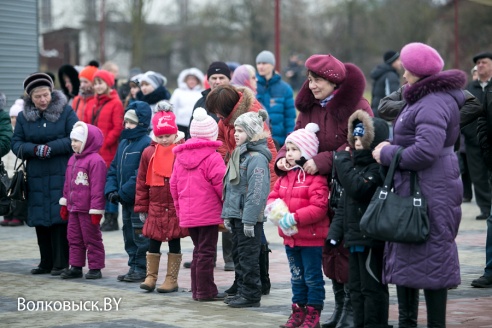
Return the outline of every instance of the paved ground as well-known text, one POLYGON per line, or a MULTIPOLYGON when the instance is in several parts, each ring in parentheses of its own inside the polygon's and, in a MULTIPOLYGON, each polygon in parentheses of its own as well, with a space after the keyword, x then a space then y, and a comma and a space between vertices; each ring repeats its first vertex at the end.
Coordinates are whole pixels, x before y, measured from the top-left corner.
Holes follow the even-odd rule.
MULTIPOLYGON (((189 292, 190 280, 188 269, 182 269, 179 278, 180 291, 170 294, 148 293, 140 289, 137 284, 118 282, 116 276, 127 271, 126 256, 124 252, 121 231, 105 232, 103 236, 107 254, 106 267, 103 271, 103 279, 94 281, 79 279, 67 281, 48 275, 31 275, 28 271, 37 266, 39 258, 34 229, 27 227, 0 227, 0 327, 211 327, 276 327, 285 322, 289 314, 291 297, 288 267, 280 237, 276 234, 276 228, 267 222, 266 233, 273 251, 270 262, 270 272, 272 283, 271 294, 263 297, 260 308, 244 309, 231 309, 221 302, 202 303, 193 301, 189 292), (73 301, 80 306, 82 301, 82 311, 64 311, 63 301, 73 301), (44 310, 32 310, 32 305, 39 301, 44 305, 44 310), (19 311, 18 307, 28 307, 23 311, 19 311)), ((485 221, 476 221, 475 216, 480 212, 474 203, 463 205, 463 217, 457 241, 460 253, 462 284, 449 292, 447 326, 476 327, 492 327, 492 289, 477 289, 470 286, 471 281, 481 275, 484 263, 485 221)), ((226 290, 233 281, 233 272, 223 272, 223 262, 219 257, 215 274, 215 279, 220 291, 226 290)), ((326 320, 330 315, 334 305, 330 281, 326 279, 326 300, 322 320, 326 320)), ((390 323, 397 327, 396 293, 394 287, 390 285, 390 323)), ((188 237, 181 242, 185 261, 191 259, 192 241, 188 237)), ((425 327, 426 308, 422 295, 419 316, 419 327, 425 327)), ((161 261, 161 270, 165 273, 166 261, 161 261)), ((168 245, 164 244, 161 252, 166 253, 168 245)), ((164 278, 160 277, 158 283, 164 278)))

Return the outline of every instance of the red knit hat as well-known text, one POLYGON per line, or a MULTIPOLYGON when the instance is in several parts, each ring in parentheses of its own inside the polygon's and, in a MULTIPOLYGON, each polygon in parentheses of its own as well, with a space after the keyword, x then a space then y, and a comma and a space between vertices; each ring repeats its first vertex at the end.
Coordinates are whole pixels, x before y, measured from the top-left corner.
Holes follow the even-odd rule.
POLYGON ((307 69, 313 72, 319 76, 333 83, 338 84, 342 83, 345 79, 346 75, 346 69, 344 64, 330 54, 326 55, 313 55, 306 60, 305 65, 307 69))
POLYGON ((79 79, 82 78, 84 78, 92 82, 94 81, 94 74, 97 72, 98 68, 94 66, 90 66, 90 65, 82 69, 79 74, 79 79))
POLYGON ((169 134, 177 134, 178 130, 177 126, 175 122, 175 114, 171 111, 173 107, 169 107, 168 106, 169 110, 165 110, 159 111, 155 114, 152 120, 153 131, 155 136, 159 136, 169 134))
POLYGON ((113 87, 115 82, 114 75, 108 71, 104 70, 98 70, 94 75, 94 79, 97 77, 101 79, 107 84, 109 88, 111 88, 113 87))

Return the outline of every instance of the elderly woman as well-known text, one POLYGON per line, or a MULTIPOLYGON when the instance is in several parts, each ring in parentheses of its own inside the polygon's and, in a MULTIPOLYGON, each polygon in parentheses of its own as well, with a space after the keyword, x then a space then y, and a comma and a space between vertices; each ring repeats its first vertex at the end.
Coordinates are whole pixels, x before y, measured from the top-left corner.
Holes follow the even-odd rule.
POLYGON ((445 327, 446 315, 447 289, 460 284, 460 269, 457 248, 455 241, 461 218, 462 185, 459 176, 460 172, 457 158, 453 151, 453 146, 459 136, 460 108, 465 102, 465 96, 461 89, 466 84, 466 74, 458 70, 441 71, 444 65, 443 59, 435 49, 422 43, 411 43, 402 48, 401 59, 405 71, 404 76, 408 83, 403 92, 403 97, 406 103, 394 123, 394 138, 392 143, 384 142, 377 146, 373 153, 374 158, 383 165, 388 166, 399 147, 403 147, 400 164, 395 173, 394 182, 396 194, 407 197, 410 193, 410 171, 416 171, 423 196, 427 199, 430 225, 430 235, 427 241, 421 244, 387 243, 383 276, 383 282, 396 284, 398 288, 399 318, 400 327, 416 327, 414 295, 416 290, 423 288, 427 307, 427 327, 445 327))
MULTIPOLYGON (((340 148, 344 149, 347 142, 348 128, 348 118, 358 109, 362 109, 373 117, 372 110, 367 100, 363 98, 365 79, 361 70, 353 64, 343 63, 328 53, 327 55, 313 55, 306 60, 305 65, 308 71, 308 76, 297 96, 295 103, 299 113, 294 130, 305 128, 307 124, 312 122, 318 124, 320 129, 316 134, 319 140, 319 149, 318 154, 304 163, 303 168, 308 174, 319 174, 330 178, 332 171, 333 153, 340 148)), ((335 308, 332 316, 322 326, 327 328, 338 326, 353 325, 351 301, 348 286, 348 250, 341 244, 336 248, 326 245, 323 250, 323 270, 326 276, 332 280, 332 286, 335 298, 335 308)), ((280 175, 291 169, 285 158, 286 152, 284 146, 277 154, 275 171, 280 175)), ((319 322, 319 314, 323 308, 324 294, 322 299, 310 300, 319 312, 315 322, 319 322)), ((291 319, 297 316, 293 313, 286 324, 287 328, 291 319)), ((333 211, 329 210, 329 217, 333 218, 333 211)))
POLYGON ((31 270, 31 274, 45 274, 60 275, 64 269, 68 267, 67 223, 61 220, 59 200, 62 196, 65 172, 68 160, 72 152, 70 137, 70 133, 74 124, 78 121, 76 114, 67 104, 67 100, 62 92, 54 90, 53 82, 49 75, 42 73, 34 73, 26 78, 24 82, 25 100, 23 111, 18 116, 12 140, 12 151, 20 158, 27 161, 28 209, 27 225, 35 227, 41 259, 38 267, 31 270))

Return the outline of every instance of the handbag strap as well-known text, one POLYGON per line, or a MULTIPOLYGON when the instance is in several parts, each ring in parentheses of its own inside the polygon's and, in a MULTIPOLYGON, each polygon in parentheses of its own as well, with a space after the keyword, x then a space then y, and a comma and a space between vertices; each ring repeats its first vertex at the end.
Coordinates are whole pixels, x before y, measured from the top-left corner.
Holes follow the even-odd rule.
POLYGON ((25 172, 25 160, 22 158, 21 160, 22 155, 22 146, 20 146, 18 151, 14 165, 14 171, 17 171, 22 167, 25 172), (19 159, 22 161, 21 162, 18 166, 17 163, 17 162, 19 159))
POLYGON ((422 204, 422 196, 420 188, 418 181, 418 178, 416 172, 412 171, 411 170, 410 185, 411 194, 414 198, 414 206, 421 206, 422 204))
POLYGON ((391 189, 393 184, 393 178, 396 168, 398 165, 401 159, 401 154, 404 148, 400 147, 395 154, 393 158, 385 178, 383 188, 387 190, 387 191, 391 189))

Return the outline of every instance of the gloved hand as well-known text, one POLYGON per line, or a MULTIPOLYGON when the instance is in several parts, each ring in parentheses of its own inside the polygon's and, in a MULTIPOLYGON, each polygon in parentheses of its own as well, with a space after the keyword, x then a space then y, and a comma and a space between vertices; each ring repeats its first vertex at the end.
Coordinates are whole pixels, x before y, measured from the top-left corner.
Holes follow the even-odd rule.
POLYGON ((224 219, 224 226, 231 234, 232 232, 232 226, 230 220, 231 219, 224 219))
POLYGON ((67 221, 69 217, 69 213, 67 207, 68 206, 62 205, 60 208, 60 214, 61 218, 63 221, 67 221))
POLYGON ((112 203, 117 204, 119 203, 121 199, 118 193, 119 192, 114 191, 114 192, 109 193, 107 197, 108 201, 112 203))
POLYGON ((326 246, 330 247, 334 247, 333 248, 338 246, 339 245, 339 241, 332 239, 328 239, 329 238, 327 238, 326 242, 327 240, 326 246))
POLYGON ((279 226, 284 230, 286 230, 297 224, 292 213, 285 213, 283 217, 279 220, 279 226))
POLYGON ((91 217, 91 223, 95 225, 99 225, 102 218, 102 214, 92 214, 90 215, 91 217))
POLYGON ((244 230, 243 228, 244 234, 245 236, 251 238, 255 237, 254 229, 254 225, 246 224, 244 224, 244 230))
POLYGON ((145 223, 146 220, 148 216, 148 213, 139 213, 139 217, 141 222, 144 223, 145 223))
POLYGON ((40 158, 43 159, 48 158, 50 157, 51 149, 48 145, 36 145, 34 149, 35 155, 40 158))

